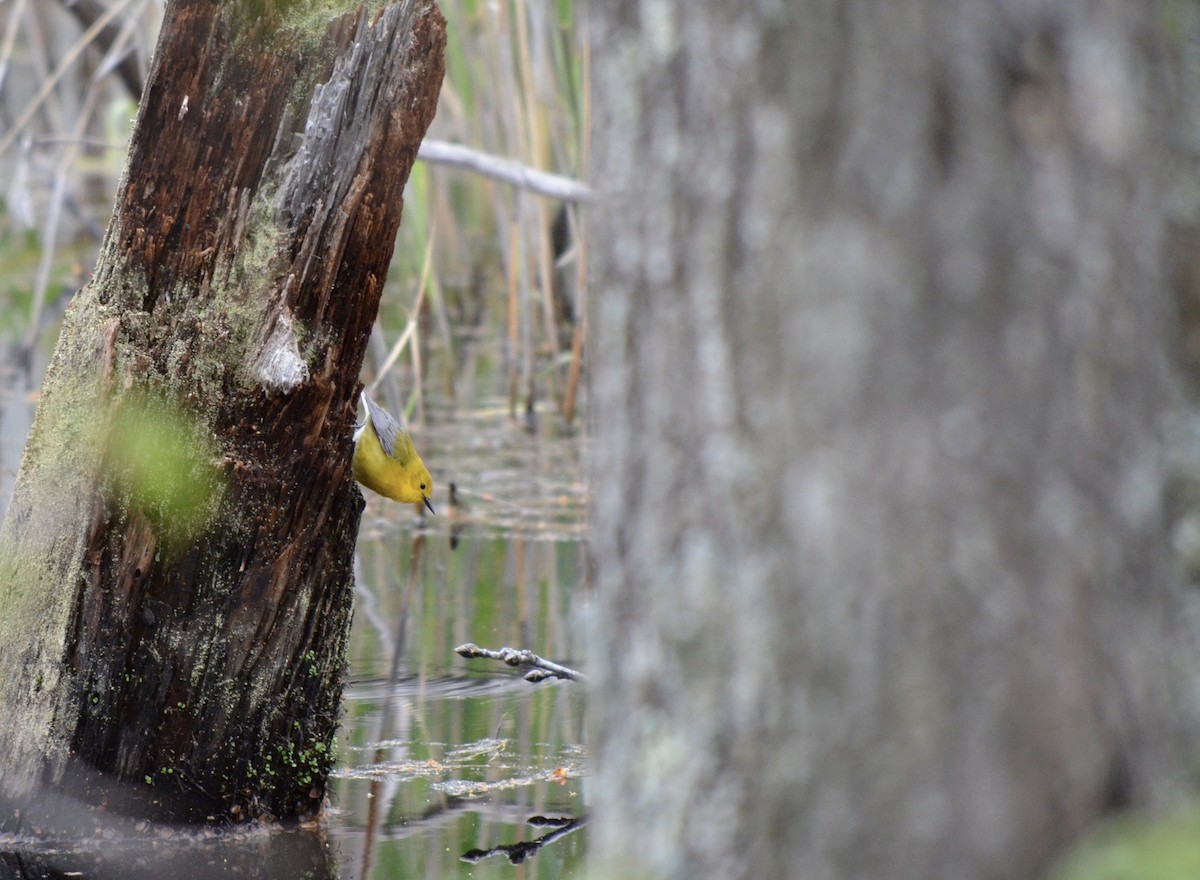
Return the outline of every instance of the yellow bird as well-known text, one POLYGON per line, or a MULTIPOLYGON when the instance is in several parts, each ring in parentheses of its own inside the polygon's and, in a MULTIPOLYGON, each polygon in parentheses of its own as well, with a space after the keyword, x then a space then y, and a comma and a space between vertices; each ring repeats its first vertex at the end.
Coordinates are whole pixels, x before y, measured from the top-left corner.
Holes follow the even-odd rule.
POLYGON ((366 412, 363 424, 357 428, 354 435, 355 449, 352 462, 353 475, 357 481, 379 494, 404 503, 424 504, 431 514, 435 512, 430 500, 433 488, 431 475, 416 450, 409 432, 389 413, 372 399, 364 390, 361 396, 366 412))

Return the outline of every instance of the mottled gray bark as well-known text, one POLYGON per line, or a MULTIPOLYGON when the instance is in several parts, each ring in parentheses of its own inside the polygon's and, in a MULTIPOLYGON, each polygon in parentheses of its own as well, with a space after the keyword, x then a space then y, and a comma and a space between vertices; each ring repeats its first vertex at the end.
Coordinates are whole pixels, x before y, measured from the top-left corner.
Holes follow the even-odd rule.
POLYGON ((1177 760, 1190 705, 1182 671, 1195 657, 1174 613, 1162 504, 1162 430, 1171 405, 1173 320, 1167 255, 1181 115, 1172 59, 1153 5, 1059 1, 618 2, 595 6, 596 181, 605 201, 595 234, 595 558, 600 604, 596 697, 596 857, 618 877, 636 865, 657 877, 1033 877, 1095 820, 1121 807, 1159 803, 1186 770, 1177 760))
POLYGON ((436 106, 443 71, 444 21, 432 0, 399 0, 370 12, 346 3, 344 15, 326 3, 174 0, 168 6, 113 218, 92 280, 74 299, 66 315, 0 540, 0 704, 0 820, 53 827, 70 797, 160 819, 220 821, 313 815, 321 809, 339 710, 352 598, 352 559, 362 501, 350 474, 351 440, 360 369, 400 220, 403 186, 436 106))

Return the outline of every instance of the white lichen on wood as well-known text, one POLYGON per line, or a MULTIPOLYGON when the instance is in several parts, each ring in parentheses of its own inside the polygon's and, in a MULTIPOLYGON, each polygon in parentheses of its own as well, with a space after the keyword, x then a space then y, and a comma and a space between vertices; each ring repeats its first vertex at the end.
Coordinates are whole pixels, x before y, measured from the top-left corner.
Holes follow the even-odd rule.
POLYGON ((256 361, 254 371, 257 382, 269 392, 288 393, 309 379, 309 371, 300 353, 295 323, 290 311, 284 308, 277 317, 273 328, 256 361))

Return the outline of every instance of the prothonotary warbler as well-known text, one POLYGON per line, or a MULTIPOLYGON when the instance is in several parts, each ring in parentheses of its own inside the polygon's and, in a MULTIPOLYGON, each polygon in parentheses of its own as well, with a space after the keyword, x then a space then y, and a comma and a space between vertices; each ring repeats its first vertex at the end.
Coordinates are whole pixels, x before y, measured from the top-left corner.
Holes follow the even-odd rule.
POLYGON ((404 503, 423 504, 431 513, 435 512, 430 500, 433 488, 431 475, 416 450, 410 434, 400 422, 373 400, 364 390, 361 398, 367 413, 363 423, 354 433, 355 449, 352 462, 353 474, 356 480, 379 494, 404 503))

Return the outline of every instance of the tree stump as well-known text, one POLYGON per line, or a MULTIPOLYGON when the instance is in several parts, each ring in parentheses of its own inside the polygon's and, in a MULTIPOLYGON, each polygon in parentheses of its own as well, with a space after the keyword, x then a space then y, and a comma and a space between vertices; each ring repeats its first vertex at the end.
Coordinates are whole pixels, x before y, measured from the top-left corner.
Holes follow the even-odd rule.
POLYGON ((352 559, 362 501, 349 471, 359 372, 400 222, 403 187, 435 108, 443 73, 444 21, 432 0, 401 0, 372 12, 350 6, 330 22, 327 3, 175 0, 167 10, 112 221, 94 275, 69 307, 0 539, 0 705, 22 708, 0 717, 0 783, 10 818, 38 814, 38 788, 55 787, 87 801, 166 819, 211 821, 312 815, 321 809, 339 710, 352 596, 352 559))

